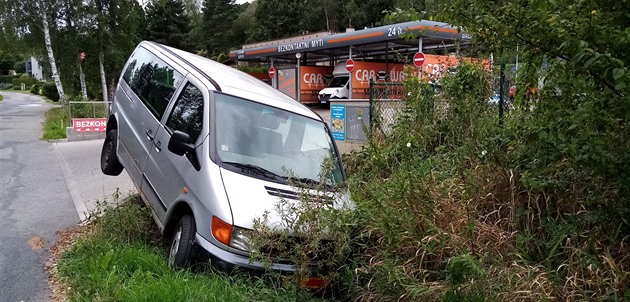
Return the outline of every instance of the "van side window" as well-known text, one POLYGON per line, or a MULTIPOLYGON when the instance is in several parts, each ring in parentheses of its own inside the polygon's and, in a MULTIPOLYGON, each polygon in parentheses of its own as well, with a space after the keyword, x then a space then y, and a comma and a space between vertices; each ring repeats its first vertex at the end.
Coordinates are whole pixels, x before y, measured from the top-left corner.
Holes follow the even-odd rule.
POLYGON ((171 132, 178 130, 189 134, 192 142, 196 142, 202 130, 203 124, 203 108, 204 102, 203 95, 199 89, 190 83, 188 83, 181 92, 175 104, 171 114, 167 121, 166 126, 171 132))
POLYGON ((128 66, 123 75, 123 79, 158 120, 161 119, 167 106, 177 87, 183 81, 183 76, 161 60, 142 48, 138 48, 133 56, 133 59, 128 66))

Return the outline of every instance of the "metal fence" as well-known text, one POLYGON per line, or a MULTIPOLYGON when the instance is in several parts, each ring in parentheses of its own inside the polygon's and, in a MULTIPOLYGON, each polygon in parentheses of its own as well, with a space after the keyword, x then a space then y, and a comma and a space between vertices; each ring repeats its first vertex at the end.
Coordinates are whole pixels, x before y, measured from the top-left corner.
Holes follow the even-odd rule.
POLYGON ((370 130, 380 132, 385 135, 389 133, 394 125, 402 114, 405 108, 405 104, 403 100, 405 93, 405 89, 403 83, 378 82, 370 81, 370 130))
POLYGON ((111 102, 107 101, 106 102, 100 101, 69 101, 68 104, 68 112, 70 119, 75 118, 106 118, 108 114, 111 102))
MULTIPOLYGON (((391 130, 393 126, 405 112, 406 106, 404 100, 407 95, 407 92, 403 83, 380 82, 370 81, 370 130, 382 133, 383 135, 387 135, 391 130)), ((514 71, 503 65, 495 65, 490 71, 492 74, 492 84, 493 93, 488 101, 488 106, 497 113, 497 121, 500 126, 503 124, 504 115, 510 110, 514 108, 514 100, 511 96, 510 90, 515 84, 516 80, 514 71)), ((438 118, 445 118, 449 108, 449 104, 436 99, 433 110, 438 116, 438 118)), ((433 93, 439 93, 439 86, 433 86, 433 93)))

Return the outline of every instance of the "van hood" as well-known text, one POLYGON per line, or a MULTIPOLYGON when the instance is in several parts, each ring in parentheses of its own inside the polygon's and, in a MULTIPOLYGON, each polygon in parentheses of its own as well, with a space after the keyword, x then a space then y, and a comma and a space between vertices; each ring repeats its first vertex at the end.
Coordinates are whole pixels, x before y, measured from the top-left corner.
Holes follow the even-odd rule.
POLYGON ((327 87, 323 89, 318 93, 321 94, 329 94, 334 95, 338 89, 339 90, 343 89, 343 87, 342 87, 327 87))
POLYGON ((327 87, 321 90, 319 93, 320 96, 329 95, 330 98, 347 98, 348 96, 348 92, 346 88, 342 86, 343 87, 327 87))
POLYGON ((300 202, 297 197, 299 193, 306 193, 315 196, 325 196, 317 199, 322 201, 326 200, 332 203, 335 208, 342 208, 353 209, 354 205, 349 198, 349 192, 345 192, 336 197, 331 193, 320 193, 313 191, 298 190, 290 186, 267 181, 244 175, 225 169, 221 168, 222 179, 232 212, 233 220, 233 225, 244 228, 253 229, 255 219, 260 219, 262 222, 266 212, 266 225, 275 229, 287 229, 286 223, 283 221, 281 213, 286 213, 286 209, 299 204, 300 202))

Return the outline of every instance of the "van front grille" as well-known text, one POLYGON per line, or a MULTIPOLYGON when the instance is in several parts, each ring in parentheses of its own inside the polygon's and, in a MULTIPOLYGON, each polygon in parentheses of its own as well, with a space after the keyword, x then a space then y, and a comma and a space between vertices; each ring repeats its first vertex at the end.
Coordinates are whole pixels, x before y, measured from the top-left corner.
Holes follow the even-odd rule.
POLYGON ((268 194, 274 196, 287 199, 298 200, 298 195, 297 193, 293 191, 276 188, 265 186, 266 191, 267 189, 268 194))
MULTIPOLYGON (((265 188, 269 195, 275 196, 284 199, 300 200, 300 197, 297 192, 293 191, 276 188, 265 186, 265 188)), ((306 198, 306 201, 309 201, 317 203, 326 204, 332 205, 334 201, 333 197, 322 193, 318 194, 303 194, 302 196, 306 198)))
POLYGON ((332 94, 322 94, 318 96, 320 101, 328 101, 330 99, 331 95, 332 94))

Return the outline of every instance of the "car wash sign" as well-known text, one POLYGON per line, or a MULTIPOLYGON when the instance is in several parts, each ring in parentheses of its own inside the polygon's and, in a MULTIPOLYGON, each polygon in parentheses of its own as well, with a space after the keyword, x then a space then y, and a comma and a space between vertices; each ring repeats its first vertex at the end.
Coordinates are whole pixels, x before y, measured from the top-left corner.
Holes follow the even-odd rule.
POLYGON ((84 132, 106 132, 106 118, 74 118, 73 121, 73 129, 75 133, 84 132))
POLYGON ((322 38, 317 38, 319 39, 314 39, 307 41, 302 41, 291 43, 282 44, 277 46, 277 52, 280 53, 298 51, 308 50, 312 48, 316 48, 324 46, 324 39, 322 38))
POLYGON ((298 37, 285 40, 279 44, 268 42, 260 46, 244 49, 240 49, 231 51, 229 56, 238 60, 256 59, 274 57, 302 52, 310 52, 344 48, 355 45, 364 45, 404 39, 403 34, 410 32, 420 32, 423 37, 430 37, 439 41, 452 41, 462 39, 464 33, 457 28, 444 23, 425 20, 421 20, 389 25, 361 30, 329 35, 321 37, 308 38, 298 37))

